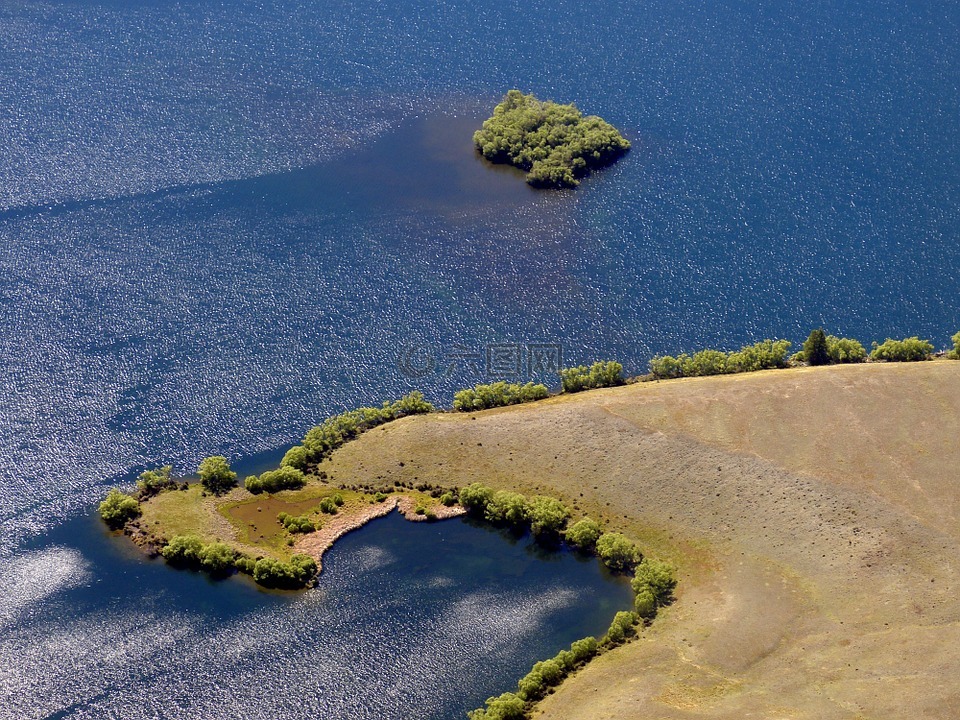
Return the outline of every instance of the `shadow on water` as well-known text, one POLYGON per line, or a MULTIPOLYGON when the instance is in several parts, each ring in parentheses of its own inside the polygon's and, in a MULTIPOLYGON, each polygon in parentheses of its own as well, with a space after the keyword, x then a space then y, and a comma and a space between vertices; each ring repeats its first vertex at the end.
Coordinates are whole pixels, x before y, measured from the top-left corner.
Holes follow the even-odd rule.
POLYGON ((333 161, 298 170, 237 183, 235 189, 238 200, 251 203, 268 202, 275 208, 278 204, 287 210, 312 209, 321 206, 331 210, 388 213, 424 212, 447 216, 469 215, 476 210, 493 206, 511 209, 545 196, 543 191, 537 191, 524 182, 525 173, 510 166, 490 164, 475 152, 471 136, 482 122, 482 117, 432 114, 409 119, 364 147, 346 153, 333 161))

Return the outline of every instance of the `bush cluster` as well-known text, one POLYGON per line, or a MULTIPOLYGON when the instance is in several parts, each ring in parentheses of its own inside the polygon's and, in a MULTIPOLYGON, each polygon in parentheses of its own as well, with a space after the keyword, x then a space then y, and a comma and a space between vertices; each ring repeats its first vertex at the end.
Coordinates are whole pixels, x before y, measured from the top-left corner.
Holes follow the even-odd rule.
POLYGON ((951 341, 953 342, 954 346, 952 350, 948 353, 948 357, 952 359, 960 359, 960 331, 951 337, 951 341))
POLYGON ((231 470, 227 459, 222 456, 211 456, 202 460, 198 468, 198 475, 205 490, 213 494, 218 495, 228 492, 236 483, 237 473, 231 470))
POLYGON ((490 384, 478 384, 471 388, 464 389, 455 393, 454 397, 453 408, 459 411, 468 411, 479 410, 530 402, 547 398, 549 394, 547 387, 542 384, 527 383, 522 385, 517 383, 508 383, 501 381, 490 384))
POLYGON ((888 339, 882 344, 873 343, 870 359, 877 361, 900 362, 922 361, 930 358, 934 349, 932 343, 915 336, 901 340, 888 339))
POLYGON ((215 575, 225 575, 236 570, 252 576, 258 584, 272 588, 295 589, 307 586, 315 576, 318 568, 314 559, 304 555, 295 555, 286 563, 270 558, 253 558, 235 550, 225 543, 215 542, 205 544, 199 537, 191 535, 173 536, 161 550, 163 556, 170 564, 205 570, 215 575))
POLYGON ((634 602, 636 613, 642 618, 649 620, 655 616, 658 608, 671 602, 673 591, 677 585, 673 569, 668 563, 645 557, 636 568, 631 584, 634 595, 634 602))
POLYGON ((565 540, 571 545, 586 551, 594 551, 596 546, 597 541, 603 533, 600 524, 590 518, 583 518, 575 523, 565 531, 565 540))
POLYGON ((327 418, 323 423, 309 430, 304 437, 303 443, 288 450, 281 461, 281 467, 289 467, 304 470, 311 464, 319 462, 335 450, 364 431, 407 415, 428 413, 434 410, 433 405, 426 401, 421 392, 414 391, 393 402, 384 402, 381 407, 363 407, 327 418))
POLYGON ((459 494, 460 502, 469 513, 493 523, 512 526, 522 530, 528 527, 538 539, 557 539, 563 531, 570 516, 570 510, 557 499, 546 496, 535 496, 528 499, 523 494, 507 491, 496 491, 480 483, 474 483, 460 490, 459 494))
POLYGON ((614 361, 598 361, 589 366, 580 366, 562 369, 560 373, 562 392, 573 393, 589 389, 622 385, 624 381, 621 364, 614 361))
POLYGON ((288 489, 298 489, 303 487, 306 481, 302 470, 289 466, 282 466, 277 469, 263 472, 259 477, 252 475, 247 477, 244 482, 246 489, 253 494, 258 494, 263 492, 272 493, 288 489))
POLYGON ((857 363, 865 360, 867 354, 865 348, 859 341, 849 338, 840 338, 829 334, 826 338, 827 355, 831 363, 838 364, 857 363))
POLYGON ((318 568, 316 562, 307 555, 296 554, 291 557, 290 561, 285 563, 271 558, 259 558, 253 566, 252 575, 255 581, 264 587, 286 589, 297 589, 306 586, 316 574, 318 568))
POLYGON ((174 536, 161 550, 163 557, 171 564, 202 569, 215 574, 224 574, 233 570, 239 554, 229 546, 223 543, 217 542, 206 544, 197 536, 189 535, 174 536))
POLYGON ((307 515, 294 516, 284 512, 278 513, 278 520, 283 527, 288 531, 292 533, 310 533, 316 531, 316 526, 307 515))
POLYGON ((341 495, 337 494, 332 497, 323 498, 320 502, 319 507, 322 512, 328 514, 336 514, 339 507, 343 505, 344 501, 341 495))
POLYGON ((630 611, 618 611, 613 619, 603 640, 606 645, 613 646, 623 643, 628 637, 634 634, 634 628, 640 619, 637 613, 630 611))
POLYGON ((704 376, 737 373, 773 368, 782 368, 787 366, 787 356, 791 343, 785 340, 766 340, 743 347, 738 351, 728 352, 708 349, 699 351, 691 355, 685 353, 678 356, 656 356, 649 363, 650 372, 657 378, 671 378, 704 376))
POLYGON ((473 136, 475 147, 487 159, 495 163, 507 163, 528 171, 527 182, 536 187, 574 187, 590 170, 610 164, 629 150, 630 144, 612 125, 595 116, 584 117, 576 106, 545 102, 514 89, 510 90, 494 110, 493 114, 473 136))
POLYGON ((104 522, 112 529, 118 529, 122 527, 129 521, 141 515, 141 508, 137 499, 120 491, 119 489, 112 488, 98 507, 99 513, 104 522))
POLYGON ((142 500, 147 499, 164 491, 178 489, 181 485, 171 478, 172 469, 172 465, 167 465, 160 468, 150 469, 146 470, 139 475, 137 481, 137 495, 142 500))
POLYGON ((623 572, 631 570, 641 559, 641 553, 635 544, 620 533, 614 532, 602 533, 596 541, 595 550, 600 560, 612 570, 623 572))

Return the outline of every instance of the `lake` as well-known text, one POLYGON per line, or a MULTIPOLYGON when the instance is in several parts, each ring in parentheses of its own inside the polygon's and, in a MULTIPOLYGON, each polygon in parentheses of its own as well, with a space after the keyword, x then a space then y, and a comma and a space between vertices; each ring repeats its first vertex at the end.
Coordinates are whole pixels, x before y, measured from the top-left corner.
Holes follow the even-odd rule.
MULTIPOLYGON (((327 414, 422 389, 433 402, 449 406, 454 389, 491 379, 552 379, 529 362, 542 351, 565 366, 610 357, 641 373, 651 355, 785 337, 799 343, 814 325, 869 341, 920 333, 942 348, 960 327, 955 295, 960 264, 960 83, 960 9, 953 3, 885 0, 646 2, 352 0, 331 2, 0 0, 0 428, 0 551, 13 589, 0 589, 0 606, 14 607, 3 637, 51 638, 71 661, 43 666, 15 659, 26 651, 7 641, 0 679, 0 708, 35 698, 37 710, 16 717, 82 717, 109 688, 169 654, 181 664, 175 697, 200 697, 213 686, 196 671, 219 645, 202 640, 208 609, 177 624, 155 608, 155 625, 111 599, 68 628, 53 614, 92 572, 94 550, 53 540, 84 519, 110 485, 129 481, 144 467, 169 461, 185 472, 208 454, 265 464, 327 414), (510 169, 488 167, 472 153, 469 133, 510 87, 579 106, 612 122, 634 143, 628 156, 571 192, 535 193, 510 169), (36 586, 22 576, 37 567, 52 579, 36 586), (97 633, 113 633, 109 653, 97 633)), ((291 628, 284 612, 263 610, 257 642, 277 647, 291 628)), ((274 689, 287 677, 268 652, 255 680, 274 689)), ((484 675, 469 691, 484 696, 503 687, 484 675)), ((261 651, 228 634, 238 656, 261 651)), ((529 664, 518 656, 502 676, 517 677, 529 664)), ((288 718, 311 714, 286 695, 288 718)))

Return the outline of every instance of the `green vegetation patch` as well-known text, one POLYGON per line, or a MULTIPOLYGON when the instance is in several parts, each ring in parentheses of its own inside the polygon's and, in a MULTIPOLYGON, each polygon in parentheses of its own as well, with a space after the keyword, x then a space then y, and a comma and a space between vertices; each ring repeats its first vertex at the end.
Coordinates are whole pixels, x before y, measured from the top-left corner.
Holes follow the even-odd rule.
POLYGON ((669 356, 656 356, 649 363, 650 372, 657 378, 693 377, 748 372, 764 369, 788 367, 787 354, 791 345, 788 340, 767 340, 743 347, 739 351, 729 352, 707 349, 696 352, 692 355, 684 354, 675 357, 669 356))
POLYGON ((562 392, 572 393, 590 389, 618 386, 624 384, 623 367, 619 362, 611 361, 598 361, 589 366, 580 366, 562 369, 560 373, 562 392))
POLYGON ((510 164, 528 171, 526 180, 531 186, 547 188, 576 187, 580 179, 592 170, 613 163, 630 149, 630 143, 611 125, 597 116, 583 116, 574 104, 565 105, 539 99, 512 89, 494 109, 493 114, 474 135, 473 140, 478 151, 490 162, 510 164))
POLYGON ((511 383, 501 381, 490 384, 478 384, 471 388, 466 388, 455 393, 454 397, 453 408, 459 411, 469 411, 486 409, 530 402, 547 398, 550 394, 546 385, 529 382, 525 384, 511 383))
POLYGON ((934 347, 929 341, 920 339, 916 336, 900 340, 888 339, 882 344, 873 343, 873 347, 869 357, 875 361, 900 362, 910 362, 927 360, 933 355, 934 347))
POLYGON ((281 468, 287 467, 303 470, 329 456, 331 452, 357 436, 364 431, 404 416, 431 412, 435 409, 419 391, 414 391, 393 402, 384 402, 381 407, 364 407, 327 418, 323 423, 309 430, 306 434, 302 444, 292 447, 284 456, 281 462, 281 468))

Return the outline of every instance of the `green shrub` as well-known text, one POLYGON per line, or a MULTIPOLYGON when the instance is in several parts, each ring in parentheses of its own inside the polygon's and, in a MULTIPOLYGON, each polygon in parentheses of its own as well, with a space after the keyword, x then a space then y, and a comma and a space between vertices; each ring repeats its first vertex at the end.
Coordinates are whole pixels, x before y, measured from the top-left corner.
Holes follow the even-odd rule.
POLYGON ((529 701, 535 701, 543 698, 547 691, 548 686, 540 672, 535 669, 532 670, 518 682, 518 695, 523 699, 529 701))
POLYGON ((328 514, 337 514, 338 507, 335 502, 333 498, 328 497, 324 498, 320 501, 319 507, 322 512, 328 514))
POLYGON ((641 555, 636 545, 620 533, 608 532, 600 536, 596 543, 596 552, 603 563, 613 570, 626 571, 632 568, 640 559, 641 555))
POLYGON ((599 537, 602 535, 602 528, 597 522, 589 518, 583 518, 575 523, 565 531, 565 538, 568 543, 584 550, 593 550, 599 537))
POLYGON ((333 496, 333 501, 336 506, 340 507, 344 505, 344 499, 341 494, 338 493, 333 496))
POLYGON ((236 485, 237 473, 231 470, 227 459, 222 456, 210 456, 201 461, 198 471, 202 486, 209 492, 216 495, 223 494, 236 485))
POLYGON ((137 482, 137 486, 138 494, 141 499, 145 499, 165 491, 177 489, 179 486, 177 482, 171 478, 172 466, 167 465, 160 468, 150 469, 146 470, 139 475, 137 482))
POLYGON ((552 659, 557 662, 566 674, 573 670, 577 663, 574 653, 570 650, 562 650, 552 659))
POLYGON ((296 445, 287 450, 280 463, 280 467, 291 467, 302 471, 307 468, 309 455, 307 449, 302 445, 296 445))
POLYGON ((622 364, 612 361, 601 361, 593 363, 590 367, 582 366, 562 369, 560 372, 561 382, 563 392, 572 393, 589 389, 622 385, 624 381, 622 374, 622 364))
POLYGON ((873 347, 870 357, 876 361, 901 362, 920 361, 929 359, 934 349, 933 344, 916 336, 900 340, 888 339, 882 344, 873 343, 873 347))
POLYGON ((115 488, 109 491, 104 500, 100 503, 98 508, 100 516, 107 525, 114 529, 118 529, 141 514, 140 504, 135 498, 122 492, 115 488))
POLYGON ((571 645, 570 649, 576 664, 584 663, 596 654, 599 646, 596 638, 591 636, 575 641, 571 645))
POLYGON ((831 362, 839 364, 854 363, 862 362, 866 357, 866 351, 861 343, 855 339, 845 338, 839 338, 829 334, 826 338, 827 348, 827 353, 831 362))
POLYGON ((666 356, 656 356, 649 363, 650 372, 656 377, 661 379, 704 376, 755 371, 763 369, 787 367, 788 361, 788 353, 791 343, 784 340, 765 340, 754 344, 745 346, 738 351, 728 353, 712 349, 701 350, 691 355, 685 353, 676 357, 666 356))
POLYGON ((821 327, 812 331, 803 345, 803 356, 805 361, 812 366, 824 365, 829 364, 830 360, 826 335, 821 327))
POLYGON ((378 491, 374 496, 375 501, 379 503, 380 503, 384 502, 387 498, 388 497, 385 493, 378 491))
POLYGON ((550 659, 538 662, 533 667, 533 671, 538 672, 548 686, 554 686, 560 683, 564 677, 565 673, 561 664, 554 659, 550 659))
POLYGON ((487 507, 494 495, 493 489, 480 483, 474 483, 459 491, 460 502, 467 511, 472 514, 481 517, 485 515, 487 507))
POLYGON ((655 594, 651 588, 645 586, 637 590, 635 588, 634 603, 635 612, 642 618, 647 619, 651 619, 656 616, 658 606, 655 594))
POLYGON ((527 504, 527 516, 530 522, 532 532, 535 536, 548 538, 558 536, 563 530, 571 513, 570 509, 557 499, 547 496, 538 495, 531 498, 527 504))
POLYGON ((446 492, 441 495, 439 499, 440 503, 446 507, 450 507, 456 504, 457 500, 456 496, 450 492, 446 492))
POLYGON ((508 491, 496 491, 486 506, 485 517, 489 522, 519 526, 525 524, 528 518, 528 507, 526 498, 521 494, 508 491))
POLYGON ((620 611, 615 616, 606 634, 605 639, 608 644, 616 645, 623 642, 633 631, 633 627, 637 623, 638 617, 635 613, 628 611, 620 611))
POLYGON ((453 405, 454 409, 460 411, 473 411, 530 402, 547 398, 550 394, 546 386, 529 382, 523 385, 501 381, 491 384, 479 384, 471 388, 464 389, 455 393, 453 405))
POLYGON ((424 399, 422 393, 414 391, 393 402, 384 402, 381 407, 364 407, 327 418, 323 423, 309 430, 306 434, 302 444, 303 452, 298 450, 291 459, 305 468, 308 464, 318 462, 326 457, 334 450, 364 431, 407 415, 420 414, 433 411, 434 407, 424 399))
POLYGON ((635 593, 639 593, 643 589, 649 589, 653 594, 658 605, 662 605, 668 603, 676 586, 676 581, 673 568, 669 564, 659 560, 649 558, 645 558, 637 565, 631 585, 635 593))
POLYGON ((252 576, 255 570, 256 560, 248 556, 238 553, 234 563, 237 570, 246 574, 252 576))
POLYGON ((303 555, 293 555, 290 561, 286 563, 281 562, 272 558, 261 558, 256 561, 252 574, 255 581, 259 584, 268 587, 287 589, 294 589, 303 587, 311 581, 317 572, 316 562, 310 557, 303 555))
POLYGON ((294 516, 284 512, 278 513, 278 520, 285 529, 292 533, 310 533, 316 531, 316 526, 307 515, 294 516))
POLYGON ((224 543, 218 542, 213 542, 202 547, 197 554, 198 559, 202 568, 207 571, 213 574, 223 574, 231 571, 234 567, 236 556, 236 552, 229 546, 224 543))
POLYGON ((302 488, 306 482, 304 474, 301 470, 291 466, 282 466, 278 469, 264 472, 258 477, 249 475, 244 484, 247 490, 255 495, 263 492, 272 493, 284 490, 302 488))
POLYGON ((960 331, 951 337, 951 341, 955 344, 953 348, 948 354, 951 359, 960 359, 960 331))
POLYGON ((172 537, 167 544, 161 549, 161 553, 166 560, 172 564, 187 565, 197 565, 201 563, 204 544, 199 537, 191 535, 180 535, 172 537))
POLYGON ((575 106, 540 101, 535 97, 513 89, 508 92, 473 137, 476 150, 493 163, 508 163, 528 171, 527 182, 536 187, 574 187, 579 184, 579 179, 592 169, 610 164, 629 150, 630 144, 612 125, 595 116, 584 117, 575 106))
POLYGON ((526 704, 516 693, 505 693, 497 697, 492 697, 487 699, 485 708, 467 712, 469 720, 523 720, 526 716, 526 704))

